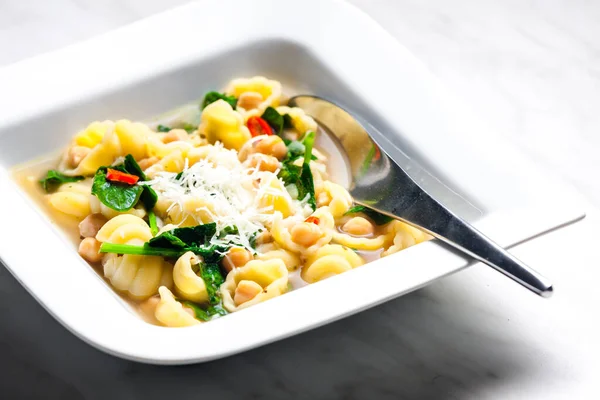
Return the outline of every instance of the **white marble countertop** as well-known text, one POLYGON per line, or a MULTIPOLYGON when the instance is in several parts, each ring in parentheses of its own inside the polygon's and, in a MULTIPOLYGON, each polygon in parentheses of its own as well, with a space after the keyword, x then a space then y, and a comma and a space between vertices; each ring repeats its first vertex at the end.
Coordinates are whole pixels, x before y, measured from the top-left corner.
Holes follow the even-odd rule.
MULTIPOLYGON (((389 30, 472 108, 554 175, 570 182, 591 202, 586 220, 520 246, 513 251, 518 257, 544 267, 543 272, 555 281, 556 294, 550 301, 537 298, 480 264, 401 298, 331 325, 243 354, 207 364, 175 368, 149 366, 121 360, 95 350, 70 334, 42 309, 4 268, 0 268, 0 392, 5 398, 122 399, 164 397, 170 394, 179 398, 442 399, 600 399, 596 382, 600 368, 600 330, 596 284, 599 280, 600 252, 596 251, 600 215, 594 207, 600 206, 600 39, 600 2, 582 0, 528 1, 519 0, 352 0, 389 30)), ((90 0, 3 0, 0 4, 0 66, 78 41, 185 2, 180 0, 136 0, 101 2, 90 0)))

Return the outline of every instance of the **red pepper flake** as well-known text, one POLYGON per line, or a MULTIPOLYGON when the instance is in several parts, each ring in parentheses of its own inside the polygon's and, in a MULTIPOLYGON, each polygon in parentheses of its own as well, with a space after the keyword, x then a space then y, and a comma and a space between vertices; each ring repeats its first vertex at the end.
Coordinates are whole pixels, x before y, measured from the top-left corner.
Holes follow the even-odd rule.
POLYGON ((263 118, 256 116, 252 116, 254 117, 249 118, 246 124, 250 131, 253 138, 260 135, 272 135, 273 131, 271 127, 266 120, 262 119, 263 118))
POLYGON ((106 177, 108 181, 118 182, 133 185, 137 183, 139 179, 139 177, 135 175, 130 174, 117 170, 108 168, 106 177))
POLYGON ((317 225, 320 223, 320 219, 319 218, 314 216, 309 216, 304 222, 313 223, 317 225))
POLYGON ((375 150, 375 154, 373 158, 374 161, 378 161, 381 157, 381 152, 379 148, 376 144, 374 144, 375 150))

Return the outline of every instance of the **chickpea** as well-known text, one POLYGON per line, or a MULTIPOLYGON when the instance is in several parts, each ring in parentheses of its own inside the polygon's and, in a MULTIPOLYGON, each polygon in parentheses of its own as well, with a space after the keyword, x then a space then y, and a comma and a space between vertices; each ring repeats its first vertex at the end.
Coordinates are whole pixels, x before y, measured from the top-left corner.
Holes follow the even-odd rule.
POLYGON ((235 290, 234 297, 234 301, 237 306, 251 300, 264 290, 258 283, 253 281, 243 280, 238 283, 238 285, 235 290))
POLYGON ((273 156, 279 160, 282 160, 287 154, 287 148, 283 141, 279 136, 273 135, 269 135, 264 138, 256 143, 255 148, 256 152, 273 156))
POLYGON ((353 217, 343 225, 342 230, 354 236, 366 236, 374 234, 374 227, 371 222, 366 219, 362 217, 353 217))
POLYGON ((155 312, 156 308, 160 301, 160 297, 158 296, 153 296, 140 303, 139 307, 142 312, 147 315, 154 317, 155 312))
POLYGON ((69 149, 68 154, 68 164, 74 168, 78 166, 83 159, 90 153, 91 149, 87 147, 81 146, 74 146, 69 149))
POLYGON ((183 141, 187 139, 188 138, 188 134, 185 130, 181 129, 172 129, 162 137, 162 142, 166 144, 177 141, 183 141))
POLYGON ((143 159, 138 162, 138 164, 143 171, 144 171, 150 167, 158 162, 159 162, 159 158, 155 156, 151 156, 153 157, 145 158, 143 159))
POLYGON ((107 218, 101 214, 97 213, 88 215, 85 219, 80 222, 79 227, 80 236, 84 238, 92 237, 96 236, 98 232, 107 221, 107 218))
POLYGON ((246 249, 239 247, 232 247, 223 259, 222 264, 226 271, 229 272, 233 269, 239 267, 244 266, 248 262, 253 259, 253 255, 246 249))
POLYGON ((308 247, 316 243, 321 236, 322 235, 319 226, 311 222, 303 222, 293 226, 290 231, 292 241, 301 245, 305 247, 308 247))
POLYGON ((95 263, 100 262, 102 258, 102 254, 99 252, 101 243, 96 239, 91 237, 87 237, 82 240, 79 247, 78 253, 87 261, 91 263, 95 263))
POLYGON ((249 110, 257 108, 263 100, 263 96, 257 92, 245 92, 240 95, 238 99, 237 106, 245 110, 249 110))
POLYGON ((261 171, 265 171, 274 172, 280 168, 280 162, 275 157, 259 153, 250 156, 246 162, 250 167, 257 168, 261 171))

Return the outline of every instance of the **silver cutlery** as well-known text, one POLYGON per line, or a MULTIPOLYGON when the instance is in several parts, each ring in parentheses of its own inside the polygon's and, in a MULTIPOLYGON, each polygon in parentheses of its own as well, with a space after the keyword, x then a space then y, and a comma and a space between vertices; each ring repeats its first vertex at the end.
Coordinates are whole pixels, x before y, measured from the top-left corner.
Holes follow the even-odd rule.
POLYGON ((290 99, 289 106, 299 106, 319 122, 324 131, 338 144, 348 162, 350 183, 347 188, 357 204, 363 205, 383 214, 398 219, 422 230, 473 258, 490 266, 542 297, 551 297, 553 290, 552 284, 544 277, 526 265, 444 206, 425 191, 393 160, 388 156, 383 147, 373 139, 377 130, 360 116, 348 112, 330 101, 312 95, 299 95, 290 99))

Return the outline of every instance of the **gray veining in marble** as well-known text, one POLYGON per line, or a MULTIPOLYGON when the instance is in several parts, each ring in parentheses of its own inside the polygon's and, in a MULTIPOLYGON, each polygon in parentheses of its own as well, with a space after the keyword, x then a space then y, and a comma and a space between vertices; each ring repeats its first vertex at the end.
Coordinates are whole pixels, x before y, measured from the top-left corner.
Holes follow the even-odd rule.
MULTIPOLYGON (((535 297, 483 266, 476 266, 389 303, 319 329, 236 356, 206 364, 181 367, 156 367, 129 362, 101 353, 76 338, 51 318, 5 269, 0 267, 0 398, 93 399, 202 398, 274 399, 598 399, 600 395, 596 382, 600 368, 600 331, 595 283, 600 279, 600 255, 596 250, 600 220, 597 210, 590 207, 589 217, 582 222, 518 247, 515 255, 530 262, 556 282, 556 296, 548 301, 535 297)), ((470 0, 352 0, 406 45, 444 82, 492 126, 553 174, 571 182, 595 206, 600 205, 600 106, 600 3, 596 1, 470 0)), ((105 1, 81 0, 34 1, 1 0, 0 5, 0 65, 64 46, 169 8, 184 1, 150 0, 105 1)), ((36 266, 44 268, 42 256, 36 266)))

